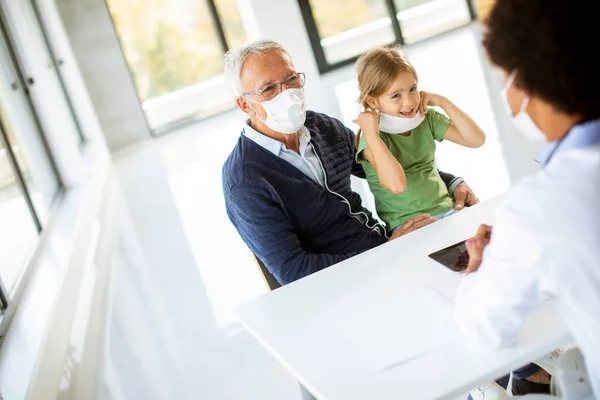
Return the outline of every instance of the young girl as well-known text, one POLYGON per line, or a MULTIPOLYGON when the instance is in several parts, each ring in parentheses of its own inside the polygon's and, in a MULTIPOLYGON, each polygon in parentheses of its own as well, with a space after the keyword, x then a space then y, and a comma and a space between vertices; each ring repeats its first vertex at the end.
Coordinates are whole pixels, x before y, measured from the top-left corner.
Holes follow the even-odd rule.
POLYGON ((441 141, 445 138, 455 143, 472 148, 480 147, 485 141, 485 134, 471 118, 449 100, 440 95, 419 91, 416 71, 398 48, 375 48, 358 59, 357 68, 360 96, 359 101, 365 109, 358 117, 357 121, 360 127, 356 144, 357 150, 356 159, 363 167, 371 190, 375 198, 377 213, 386 224, 389 234, 411 218, 423 214, 444 218, 455 212, 454 203, 434 164, 435 140, 441 141), (442 108, 450 118, 427 107, 437 106, 442 108))

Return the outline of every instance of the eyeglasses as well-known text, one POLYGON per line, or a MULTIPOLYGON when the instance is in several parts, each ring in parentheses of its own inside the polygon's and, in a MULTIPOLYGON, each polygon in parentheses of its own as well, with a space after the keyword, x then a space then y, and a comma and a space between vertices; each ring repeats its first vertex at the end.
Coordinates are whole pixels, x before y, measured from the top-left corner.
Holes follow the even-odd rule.
POLYGON ((289 88, 300 88, 304 87, 305 83, 305 73, 296 73, 285 80, 281 82, 277 82, 264 87, 261 89, 254 91, 247 92, 242 94, 242 96, 253 95, 259 95, 266 101, 271 99, 278 95, 282 92, 282 85, 286 84, 285 85, 289 88))

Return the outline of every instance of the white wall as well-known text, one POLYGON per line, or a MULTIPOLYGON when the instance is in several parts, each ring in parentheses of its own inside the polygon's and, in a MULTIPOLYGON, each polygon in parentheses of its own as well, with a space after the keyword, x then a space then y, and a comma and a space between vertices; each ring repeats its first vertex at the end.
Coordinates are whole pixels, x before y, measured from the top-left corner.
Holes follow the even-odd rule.
POLYGON ((150 132, 129 70, 118 39, 111 17, 104 0, 56 0, 56 4, 68 36, 79 67, 90 95, 109 148, 113 151, 150 138, 150 132))

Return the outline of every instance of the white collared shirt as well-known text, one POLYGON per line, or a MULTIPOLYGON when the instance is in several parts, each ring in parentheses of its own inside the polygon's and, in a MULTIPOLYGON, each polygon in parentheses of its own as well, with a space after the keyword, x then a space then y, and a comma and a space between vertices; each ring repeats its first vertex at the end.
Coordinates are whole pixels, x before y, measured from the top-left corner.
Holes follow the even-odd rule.
POLYGON ((325 174, 317 155, 314 150, 313 146, 310 144, 311 136, 307 128, 303 126, 299 135, 299 154, 286 148, 284 144, 257 131, 247 123, 242 133, 248 138, 267 150, 271 152, 276 156, 286 161, 295 167, 311 179, 324 186, 325 174))

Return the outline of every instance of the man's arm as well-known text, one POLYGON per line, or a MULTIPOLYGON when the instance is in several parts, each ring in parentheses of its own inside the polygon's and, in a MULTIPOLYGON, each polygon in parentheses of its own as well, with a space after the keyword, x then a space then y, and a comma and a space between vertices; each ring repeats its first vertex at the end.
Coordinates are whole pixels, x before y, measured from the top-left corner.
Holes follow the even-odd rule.
POLYGON ((438 170, 440 176, 448 189, 448 192, 452 195, 453 195, 455 190, 458 185, 464 181, 465 180, 461 177, 457 177, 452 174, 444 172, 440 170, 438 170))
POLYGON ((286 284, 328 267, 360 253, 361 251, 335 255, 310 253, 304 250, 286 215, 267 193, 259 189, 246 186, 234 188, 226 198, 226 204, 227 214, 243 240, 281 284, 286 284))
POLYGON ((449 194, 454 197, 455 203, 455 209, 460 210, 465 206, 469 207, 479 203, 479 200, 467 183, 460 177, 456 177, 451 174, 437 170, 448 189, 449 194))

